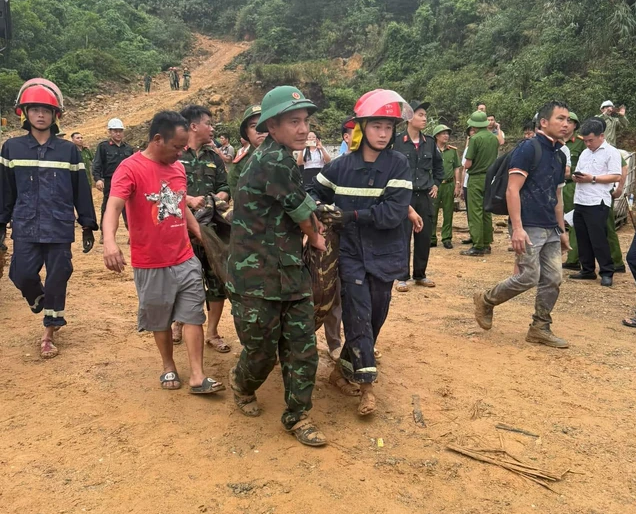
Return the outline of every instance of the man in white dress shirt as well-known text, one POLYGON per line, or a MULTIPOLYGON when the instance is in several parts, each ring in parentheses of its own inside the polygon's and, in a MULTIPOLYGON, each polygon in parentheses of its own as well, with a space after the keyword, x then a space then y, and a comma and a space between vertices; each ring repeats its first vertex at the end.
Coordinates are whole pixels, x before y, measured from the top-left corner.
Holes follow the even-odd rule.
POLYGON ((615 269, 611 256, 607 235, 607 221, 612 201, 611 192, 614 183, 621 179, 621 156, 618 150, 605 141, 603 124, 599 120, 589 119, 581 125, 580 133, 587 148, 581 153, 573 179, 576 184, 574 199, 574 226, 579 247, 579 258, 582 268, 580 272, 570 275, 571 279, 595 280, 597 276, 595 270, 595 260, 598 261, 602 286, 611 286, 615 269))

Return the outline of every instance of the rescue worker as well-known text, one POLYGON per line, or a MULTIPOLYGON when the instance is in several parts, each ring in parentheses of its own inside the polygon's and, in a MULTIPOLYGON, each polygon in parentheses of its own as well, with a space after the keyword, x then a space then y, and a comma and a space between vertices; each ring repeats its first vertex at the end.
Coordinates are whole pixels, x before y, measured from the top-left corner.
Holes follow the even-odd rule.
MULTIPOLYGON (((569 132, 566 138, 566 145, 571 155, 571 173, 566 178, 566 184, 563 191, 564 203, 564 212, 569 214, 574 208, 574 198, 575 184, 571 176, 575 172, 580 155, 586 148, 581 135, 576 133, 580 125, 578 117, 574 112, 570 111, 569 132)), ((612 203, 608 217, 607 229, 611 255, 616 273, 626 273, 626 267, 623 260, 622 251, 616 230, 614 208, 614 199, 622 197, 627 171, 627 163, 621 156, 622 175, 617 187, 612 193, 612 203)), ((571 249, 568 251, 566 260, 561 267, 579 272, 581 268, 579 261, 578 246, 574 227, 568 227, 569 240, 571 249)), ((602 124, 604 120, 600 117, 602 124)))
POLYGON ((184 81, 183 88, 184 91, 189 90, 191 77, 191 73, 187 67, 184 67, 183 76, 184 81))
POLYGON ((175 76, 175 69, 174 67, 170 67, 168 71, 168 74, 170 86, 171 90, 175 90, 175 83, 176 85, 175 76))
MULTIPOLYGON (((427 110, 431 103, 415 101, 410 104, 415 116, 407 123, 407 130, 397 135, 395 140, 394 149, 407 157, 411 171, 411 179, 413 183, 413 190, 411 205, 424 222, 424 229, 414 235, 413 254, 413 278, 416 285, 428 287, 435 287, 435 283, 426 277, 426 273, 430 252, 432 234, 435 229, 433 225, 433 203, 438 195, 438 189, 442 181, 444 173, 442 156, 438 150, 434 138, 423 134, 427 124, 427 110)), ((397 284, 397 291, 406 292, 409 288, 407 282, 410 278, 410 242, 413 231, 412 225, 406 218, 404 228, 407 240, 407 269, 397 284)))
POLYGON ((179 73, 178 68, 175 67, 173 70, 174 76, 174 80, 175 90, 180 90, 180 77, 179 73))
POLYGON ((326 251, 324 238, 320 233, 322 227, 314 215, 316 204, 303 189, 301 173, 291 152, 303 150, 309 131, 309 118, 318 108, 295 87, 279 86, 267 93, 262 102, 262 112, 255 131, 270 134, 252 156, 238 179, 229 252, 227 290, 231 292, 232 312, 237 333, 243 347, 238 363, 230 371, 229 380, 237 407, 247 416, 257 416, 261 413, 255 394, 273 369, 279 354, 287 407, 281 420, 285 429, 305 445, 321 446, 327 443, 326 437, 308 417, 318 362, 310 274, 302 259, 303 233, 308 237, 308 242, 319 250, 326 251))
POLYGON ((452 224, 455 198, 460 197, 462 191, 461 184, 461 165, 456 147, 448 144, 450 138, 451 130, 447 125, 439 125, 434 128, 433 133, 438 149, 442 155, 444 174, 442 181, 439 187, 438 194, 433 203, 433 213, 431 246, 437 246, 437 224, 440 207, 443 212, 443 222, 441 234, 444 248, 449 249, 453 249, 452 240, 452 224))
POLYGON ((13 253, 8 276, 27 301, 33 313, 43 313, 44 334, 41 341, 40 354, 42 358, 52 358, 59 354, 53 339, 54 332, 66 324, 65 309, 67 285, 73 270, 71 259, 71 244, 75 238, 75 209, 78 223, 82 228, 83 252, 88 253, 94 245, 93 231, 98 229, 90 187, 86 178, 80 153, 73 143, 56 137, 63 110, 63 96, 55 84, 43 79, 32 79, 23 85, 17 97, 15 113, 21 118, 22 128, 28 131, 27 135, 9 139, 3 145, 0 156, 0 248, 4 244, 7 223, 12 222, 13 253), (46 268, 46 280, 43 287, 40 274, 43 264, 46 268))
MULTIPOLYGON (((189 105, 179 113, 187 120, 189 128, 188 135, 188 143, 179 159, 185 169, 187 181, 187 192, 186 203, 193 212, 206 206, 211 194, 221 200, 229 201, 230 197, 225 164, 210 144, 211 140, 212 116, 210 111, 203 106, 189 105)), ((218 332, 218 327, 223 310, 226 297, 224 285, 211 268, 202 245, 193 240, 193 248, 203 267, 208 315, 208 324, 205 343, 220 353, 228 353, 231 349, 218 332)), ((181 342, 183 323, 176 321, 173 326, 173 341, 181 342)))
POLYGON ((144 80, 144 84, 145 94, 149 94, 151 89, 152 79, 151 75, 148 73, 146 73, 143 80, 144 80))
POLYGON ((471 240, 473 246, 468 250, 461 251, 459 254, 476 257, 491 253, 491 244, 493 240, 492 214, 484 210, 485 179, 487 170, 498 157, 499 139, 487 128, 489 124, 486 113, 477 110, 471 116, 468 122, 468 127, 477 129, 475 133, 470 138, 466 154, 465 167, 469 176, 468 183, 468 217, 471 240))
POLYGON ((407 158, 399 152, 390 149, 396 130, 396 124, 403 119, 412 120, 413 109, 394 91, 379 89, 363 95, 354 108, 356 122, 349 147, 351 152, 333 160, 314 179, 310 194, 324 205, 319 207, 324 210, 322 218, 325 222, 341 226, 339 268, 342 297, 342 316, 345 338, 339 361, 328 380, 348 396, 361 396, 357 411, 362 417, 376 411, 376 398, 372 389, 378 375, 374 350, 378 336, 388 314, 393 282, 405 273, 407 261, 407 242, 401 229, 407 219, 412 191, 412 173, 407 158))
POLYGON ((236 198, 236 186, 242 172, 255 150, 260 146, 267 136, 267 132, 258 132, 257 127, 261 113, 261 105, 252 105, 245 110, 239 129, 241 138, 249 142, 245 150, 240 150, 235 158, 228 174, 228 182, 230 189, 231 197, 236 198))
POLYGON ((624 130, 629 126, 629 122, 626 116, 626 109, 624 105, 622 105, 616 108, 611 100, 605 100, 600 107, 601 115, 599 116, 605 124, 605 138, 609 144, 617 148, 617 133, 619 129, 624 130))
MULTIPOLYGON (((101 224, 107 204, 110 193, 112 178, 117 168, 122 161, 134 154, 134 149, 130 145, 123 141, 124 127, 123 122, 117 118, 113 118, 108 121, 107 127, 109 139, 98 144, 93 162, 92 169, 95 186, 103 195, 100 220, 100 232, 102 228, 101 224)), ((126 228, 128 228, 126 212, 124 209, 122 214, 126 228)), ((103 231, 98 242, 103 243, 103 231)))
POLYGON ((71 140, 76 146, 81 155, 85 168, 87 178, 90 186, 92 187, 93 182, 91 169, 94 156, 90 148, 83 145, 83 138, 82 134, 78 132, 71 133, 71 140))

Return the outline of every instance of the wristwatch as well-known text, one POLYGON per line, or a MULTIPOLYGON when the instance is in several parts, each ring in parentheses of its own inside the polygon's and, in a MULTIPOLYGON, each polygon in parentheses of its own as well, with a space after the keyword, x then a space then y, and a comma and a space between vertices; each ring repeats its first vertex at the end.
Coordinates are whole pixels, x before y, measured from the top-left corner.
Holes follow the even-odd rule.
POLYGON ((593 176, 592 179, 592 184, 596 184, 596 176, 593 176))

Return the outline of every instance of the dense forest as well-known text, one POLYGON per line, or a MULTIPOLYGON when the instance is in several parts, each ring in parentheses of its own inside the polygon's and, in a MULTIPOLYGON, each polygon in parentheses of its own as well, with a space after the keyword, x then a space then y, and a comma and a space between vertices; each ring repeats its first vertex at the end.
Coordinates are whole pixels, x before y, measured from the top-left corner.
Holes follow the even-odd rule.
POLYGON ((262 85, 263 89, 282 83, 296 82, 319 103, 321 125, 333 132, 361 93, 375 87, 394 88, 406 97, 432 101, 431 117, 452 124, 462 124, 478 100, 483 101, 505 126, 517 131, 543 101, 554 98, 566 100, 581 117, 596 114, 603 99, 632 106, 636 91, 636 0, 573 0, 529 2, 525 0, 351 0, 344 2, 333 0, 111 0, 11 0, 15 37, 0 69, 0 104, 11 105, 15 89, 22 80, 42 74, 58 82, 70 96, 95 91, 101 81, 154 73, 178 62, 190 50, 194 31, 213 36, 252 40, 254 45, 234 63, 245 65, 245 79, 262 85), (348 59, 360 55, 362 64, 352 71, 346 64, 348 59))

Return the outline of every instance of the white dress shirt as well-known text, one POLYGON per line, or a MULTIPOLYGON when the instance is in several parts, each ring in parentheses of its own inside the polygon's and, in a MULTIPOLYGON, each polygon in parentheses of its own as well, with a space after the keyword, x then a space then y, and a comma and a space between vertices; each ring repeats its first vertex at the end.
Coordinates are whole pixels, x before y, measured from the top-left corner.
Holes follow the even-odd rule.
MULTIPOLYGON (((621 173, 621 157, 620 152, 605 140, 594 152, 587 148, 581 153, 577 166, 576 171, 596 176, 612 174, 617 175, 616 180, 619 181, 621 173)), ((602 201, 606 206, 610 206, 612 201, 611 194, 613 187, 613 183, 602 184, 598 183, 594 184, 590 183, 576 183, 574 203, 587 206, 600 205, 602 201)))

